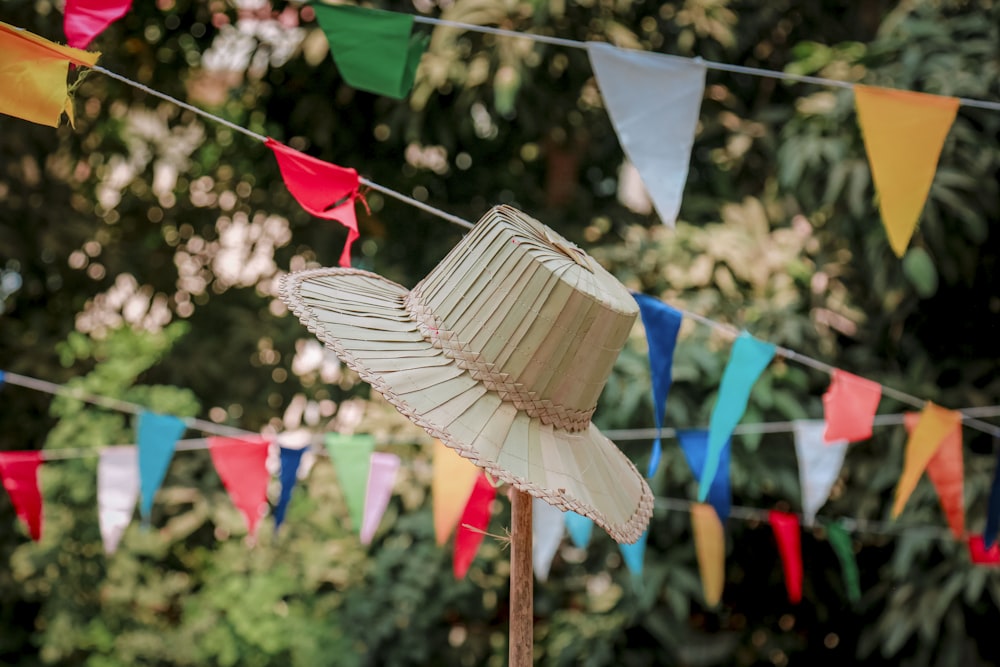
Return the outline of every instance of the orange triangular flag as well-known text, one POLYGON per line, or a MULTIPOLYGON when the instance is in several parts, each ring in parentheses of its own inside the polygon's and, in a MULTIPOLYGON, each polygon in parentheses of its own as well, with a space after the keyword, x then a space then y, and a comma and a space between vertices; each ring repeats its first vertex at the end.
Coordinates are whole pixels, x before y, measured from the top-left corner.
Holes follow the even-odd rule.
MULTIPOLYGON (((964 471, 962 447, 962 430, 958 425, 946 435, 927 465, 927 473, 936 490, 950 527, 957 540, 965 539, 964 498, 964 471)), ((908 432, 912 432, 919 420, 919 413, 907 413, 904 417, 904 425, 908 432)))
POLYGON ((475 465, 439 441, 435 441, 433 456, 432 506, 435 534, 438 545, 443 545, 448 539, 458 522, 473 490, 479 470, 475 465))
POLYGON ((62 112, 70 108, 67 87, 67 76, 69 63, 93 67, 100 54, 59 45, 22 29, 0 22, 0 92, 0 113, 13 116, 44 125, 58 127, 62 112))
POLYGON ((930 189, 944 141, 955 118, 959 104, 958 98, 859 85, 854 86, 857 114, 877 193, 882 218, 892 249, 899 258, 904 255, 930 189))
POLYGON ((708 606, 713 607, 719 603, 723 591, 725 575, 725 538, 723 526, 713 506, 705 503, 694 503, 691 507, 692 526, 699 569, 701 576, 705 601, 708 606))
POLYGON ((922 473, 941 446, 944 439, 961 425, 961 414, 955 411, 946 409, 928 401, 920 414, 907 442, 904 463, 904 468, 896 488, 896 495, 892 513, 893 518, 898 517, 915 487, 922 473))

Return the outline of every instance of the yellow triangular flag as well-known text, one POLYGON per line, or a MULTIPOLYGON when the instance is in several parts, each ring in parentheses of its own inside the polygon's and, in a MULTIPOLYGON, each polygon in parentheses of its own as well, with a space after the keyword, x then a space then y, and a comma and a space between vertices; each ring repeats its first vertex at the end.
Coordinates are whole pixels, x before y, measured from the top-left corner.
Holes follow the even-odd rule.
POLYGON ((459 454, 436 439, 433 454, 432 506, 435 534, 438 545, 445 543, 461 517, 474 487, 480 469, 459 454))
POLYGON ((705 601, 709 607, 714 607, 719 603, 723 591, 725 575, 725 538, 723 526, 714 508, 710 504, 694 503, 691 507, 692 525, 698 563, 701 576, 705 601))
POLYGON ((855 85, 854 90, 858 119, 878 196, 881 215, 892 249, 899 258, 904 255, 928 195, 943 144, 957 113, 959 102, 957 98, 859 85, 855 85))
POLYGON ((957 411, 945 409, 928 401, 920 415, 919 421, 913 429, 907 442, 904 463, 904 468, 897 485, 892 517, 897 518, 902 511, 923 472, 945 438, 961 425, 962 417, 957 411))
POLYGON ((0 22, 0 113, 57 128, 62 113, 68 106, 67 77, 69 63, 93 67, 100 54, 60 45, 21 29, 0 22))

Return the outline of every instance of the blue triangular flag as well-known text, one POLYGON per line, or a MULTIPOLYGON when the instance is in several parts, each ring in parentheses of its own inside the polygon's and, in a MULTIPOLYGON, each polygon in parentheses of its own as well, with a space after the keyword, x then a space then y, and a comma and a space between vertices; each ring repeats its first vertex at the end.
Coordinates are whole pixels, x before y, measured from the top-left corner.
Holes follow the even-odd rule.
POLYGON ((576 513, 568 510, 565 514, 565 523, 573 543, 577 548, 584 549, 588 546, 592 534, 594 522, 588 517, 576 513))
POLYGON ((719 465, 721 452, 736 426, 744 415, 752 388, 756 381, 775 355, 776 346, 759 340, 743 331, 736 339, 721 381, 719 393, 710 418, 708 449, 705 467, 700 476, 698 502, 705 502, 711 482, 715 478, 719 465))
POLYGON ((682 313, 656 298, 641 294, 633 294, 639 306, 641 317, 646 333, 653 391, 654 418, 657 431, 648 467, 647 477, 653 477, 658 467, 661 456, 661 434, 665 411, 665 405, 672 381, 672 362, 677 337, 682 320, 682 313))
MULTIPOLYGON (((718 471, 713 480, 707 497, 708 501, 714 508, 720 520, 724 525, 730 513, 731 506, 730 463, 731 440, 727 439, 720 454, 718 471)), ((700 479, 703 472, 707 455, 709 431, 698 429, 692 430, 678 430, 677 436, 688 464, 695 479, 700 479)))
MULTIPOLYGON (((985 547, 988 549, 996 542, 998 530, 1000 527, 1000 450, 998 450, 997 464, 995 471, 988 503, 988 507, 986 523, 983 535, 985 547)), ((997 439, 994 439, 995 445, 997 439)))
POLYGON ((292 491, 297 481, 297 473, 302 456, 307 448, 292 448, 280 447, 280 492, 279 499, 274 509, 275 532, 279 529, 284 520, 286 509, 290 499, 292 491))
POLYGON ((4 385, 5 379, 5 372, 2 370, 0 370, 0 386, 4 385))
POLYGON ((143 524, 148 526, 155 493, 161 485, 173 455, 177 440, 182 436, 186 428, 184 421, 174 416, 164 415, 143 411, 138 415, 137 437, 141 500, 140 507, 143 524))
POLYGON ((642 575, 644 562, 644 557, 649 530, 648 527, 634 544, 628 544, 620 543, 619 546, 624 561, 627 567, 635 579, 639 579, 642 575))

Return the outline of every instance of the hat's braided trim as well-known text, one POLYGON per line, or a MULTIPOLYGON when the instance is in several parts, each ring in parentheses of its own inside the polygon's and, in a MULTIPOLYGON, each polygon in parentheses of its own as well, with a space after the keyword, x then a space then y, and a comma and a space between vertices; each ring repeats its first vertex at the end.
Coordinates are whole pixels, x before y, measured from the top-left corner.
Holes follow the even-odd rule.
POLYGON ((518 382, 507 373, 499 370, 495 364, 484 359, 479 352, 472 350, 468 344, 460 340, 454 332, 444 328, 433 311, 423 303, 421 290, 419 284, 409 292, 403 301, 408 312, 418 325, 421 335, 436 348, 440 349, 444 355, 455 362, 458 367, 469 372, 472 377, 483 384, 488 390, 495 391, 502 400, 509 402, 532 417, 540 419, 544 424, 570 432, 578 432, 588 429, 596 406, 587 410, 578 410, 559 405, 548 399, 539 398, 537 394, 518 382))

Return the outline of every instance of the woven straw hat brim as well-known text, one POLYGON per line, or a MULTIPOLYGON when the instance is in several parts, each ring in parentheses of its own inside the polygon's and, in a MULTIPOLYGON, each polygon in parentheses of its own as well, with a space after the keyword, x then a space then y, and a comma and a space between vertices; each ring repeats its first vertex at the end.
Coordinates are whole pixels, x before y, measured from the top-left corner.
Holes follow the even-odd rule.
POLYGON ((633 543, 641 536, 652 514, 653 495, 633 463, 592 424, 578 433, 558 429, 526 414, 477 381, 423 337, 404 305, 407 289, 376 274, 354 269, 326 268, 293 273, 282 278, 281 297, 311 332, 410 420, 493 476, 557 507, 590 517, 618 542, 633 543))

